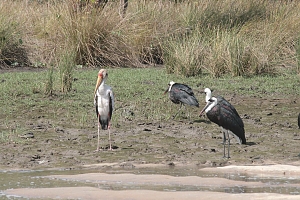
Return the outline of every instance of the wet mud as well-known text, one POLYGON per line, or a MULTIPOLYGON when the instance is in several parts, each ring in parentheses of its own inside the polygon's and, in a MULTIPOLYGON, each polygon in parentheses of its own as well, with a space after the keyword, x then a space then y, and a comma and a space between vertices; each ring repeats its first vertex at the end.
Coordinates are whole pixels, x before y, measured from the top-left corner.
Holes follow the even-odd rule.
POLYGON ((225 199, 223 198, 236 199, 244 198, 251 199, 295 199, 299 198, 300 181, 300 171, 299 167, 288 165, 246 166, 240 166, 232 165, 224 167, 200 168, 193 166, 184 166, 172 167, 160 165, 136 165, 136 169, 125 169, 111 163, 105 163, 95 166, 97 169, 87 169, 64 171, 57 170, 31 171, 13 171, 0 172, 1 177, 0 182, 2 186, 0 192, 2 199, 22 198, 31 199, 121 199, 189 199, 193 198, 210 199, 225 199))
POLYGON ((111 131, 114 151, 107 151, 108 143, 108 133, 101 130, 100 152, 95 152, 97 144, 97 127, 96 120, 91 120, 91 125, 82 129, 67 128, 61 125, 63 120, 59 118, 59 113, 56 120, 49 120, 42 116, 36 119, 23 119, 27 131, 16 136, 15 142, 9 141, 1 145, 0 168, 5 169, 10 168, 19 169, 60 168, 68 168, 75 169, 92 164, 107 163, 116 163, 125 168, 134 168, 135 164, 160 164, 174 166, 178 164, 191 164, 201 167, 237 165, 289 164, 299 161, 300 155, 299 147, 300 133, 297 123, 300 101, 297 97, 291 97, 287 99, 269 98, 246 98, 238 95, 233 98, 227 97, 236 108, 244 121, 247 141, 247 145, 238 145, 233 137, 230 151, 231 159, 223 158, 223 150, 221 128, 212 123, 205 117, 199 117, 199 109, 189 108, 181 113, 174 119, 166 121, 140 122, 124 120, 113 123, 111 131))
MULTIPOLYGON (((95 152, 97 144, 97 125, 95 119, 91 125, 80 129, 68 128, 63 126, 58 114, 56 120, 49 120, 42 116, 32 119, 26 119, 25 126, 28 131, 18 135, 17 142, 6 142, 1 145, 0 168, 6 170, 16 169, 41 170, 57 169, 64 170, 81 170, 92 169, 101 171, 104 167, 113 170, 123 170, 121 174, 130 173, 140 167, 149 168, 166 167, 170 169, 182 168, 186 170, 192 168, 201 169, 210 167, 214 168, 228 166, 262 166, 280 164, 299 166, 300 153, 299 149, 300 131, 297 124, 297 119, 300 109, 300 100, 295 95, 288 98, 275 98, 247 97, 235 95, 236 96, 225 96, 236 108, 244 121, 247 141, 246 145, 237 144, 233 137, 230 151, 231 159, 223 158, 223 149, 221 129, 216 125, 209 122, 207 118, 198 116, 200 110, 189 108, 178 115, 174 120, 162 121, 143 121, 123 119, 113 122, 111 134, 114 151, 108 151, 108 133, 101 131, 101 151, 95 152)), ((155 181, 149 185, 168 185, 168 187, 149 187, 143 187, 144 183, 139 182, 130 190, 131 185, 126 184, 119 189, 116 183, 106 182, 107 187, 91 185, 84 185, 80 184, 75 187, 71 186, 64 188, 42 187, 44 188, 19 187, 15 186, 13 190, 5 190, 5 194, 18 195, 30 198, 57 198, 50 195, 54 193, 61 194, 60 199, 96 199, 100 194, 114 197, 114 199, 121 199, 124 195, 131 199, 145 195, 150 197, 154 196, 160 199, 184 199, 189 196, 197 198, 204 195, 208 199, 222 199, 226 198, 233 199, 241 198, 234 188, 232 193, 225 190, 222 184, 228 185, 233 184, 229 191, 237 185, 238 188, 248 188, 243 197, 251 199, 297 199, 296 191, 300 188, 298 182, 288 186, 288 191, 281 194, 276 193, 276 187, 271 190, 252 190, 255 195, 249 196, 249 188, 268 188, 268 184, 262 182, 248 183, 244 180, 240 182, 232 182, 227 179, 213 179, 210 186, 198 185, 200 177, 188 177, 195 182, 188 183, 194 189, 187 189, 188 192, 180 190, 175 193, 167 192, 163 190, 176 190, 179 186, 166 181, 158 183, 158 180, 164 180, 163 172, 160 177, 150 176, 155 181), (208 187, 223 188, 222 191, 209 191, 208 187), (64 191, 72 191, 73 196, 65 196, 64 191), (29 196, 34 194, 45 195, 47 196, 29 196), (117 187, 117 191, 110 190, 117 187), (88 198, 84 194, 89 195, 88 198)), ((76 181, 87 181, 100 185, 87 176, 81 180, 77 177, 76 181)), ((74 178, 53 176, 52 178, 69 180, 74 178)), ((279 170, 279 174, 288 175, 289 171, 279 170)), ((175 179, 174 181, 184 185, 184 180, 175 179)), ((285 188, 283 181, 277 187, 285 188)), ((99 176, 106 174, 94 174, 93 178, 99 176)), ((100 177, 96 180, 110 180, 100 177)), ((122 179, 117 177, 118 182, 122 179)), ((174 177, 169 177, 170 181, 174 177)), ((255 170, 254 174, 258 174, 255 170)))

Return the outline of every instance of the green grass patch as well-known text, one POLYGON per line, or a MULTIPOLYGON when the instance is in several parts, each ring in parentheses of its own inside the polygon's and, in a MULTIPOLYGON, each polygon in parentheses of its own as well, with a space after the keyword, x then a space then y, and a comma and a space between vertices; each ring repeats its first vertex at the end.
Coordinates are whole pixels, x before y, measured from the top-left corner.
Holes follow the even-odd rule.
MULTIPOLYGON (((109 77, 107 82, 113 89, 116 98, 115 109, 113 116, 113 125, 117 126, 121 124, 135 125, 142 122, 166 121, 177 112, 179 105, 172 104, 167 95, 163 95, 168 83, 172 80, 173 81, 187 84, 192 87, 200 103, 200 107, 204 106, 204 94, 200 93, 206 86, 215 90, 214 94, 223 96, 235 94, 247 97, 259 98, 260 97, 285 98, 294 97, 300 95, 300 80, 298 76, 293 74, 274 76, 238 77, 227 76, 220 78, 215 78, 205 75, 186 78, 172 74, 167 74, 165 69, 157 68, 136 69, 120 68, 118 69, 108 69, 109 77)), ((60 91, 59 79, 54 81, 54 90, 51 96, 45 95, 44 90, 48 75, 48 71, 36 72, 24 72, 6 73, 0 74, 0 83, 1 87, 0 94, 0 116, 3 121, 0 126, 1 140, 3 142, 15 137, 11 136, 26 130, 31 130, 31 125, 42 119, 50 129, 59 126, 91 130, 96 126, 96 116, 93 103, 93 92, 98 70, 94 70, 74 70, 73 74, 75 82, 73 82, 72 91, 66 94, 60 91)), ((199 109, 188 108, 185 112, 190 112, 191 119, 198 115, 199 109)), ((180 115, 178 119, 185 117, 187 115, 180 115)), ((57 70, 52 73, 59 73, 57 70)))

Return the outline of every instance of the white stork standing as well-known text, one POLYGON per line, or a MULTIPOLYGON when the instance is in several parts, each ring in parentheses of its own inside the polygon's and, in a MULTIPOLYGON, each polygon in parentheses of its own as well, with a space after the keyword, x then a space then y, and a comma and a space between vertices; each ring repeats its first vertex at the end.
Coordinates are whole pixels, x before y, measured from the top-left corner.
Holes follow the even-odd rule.
POLYGON ((230 146, 230 142, 229 133, 231 133, 237 140, 240 144, 246 144, 246 142, 244 126, 243 122, 236 110, 231 104, 222 97, 221 96, 215 97, 211 97, 211 90, 207 88, 205 90, 206 96, 206 100, 207 104, 202 110, 199 115, 202 115, 204 111, 205 111, 209 120, 215 123, 221 127, 222 127, 223 137, 224 153, 224 157, 226 157, 225 154, 225 150, 226 136, 227 134, 228 142, 228 153, 227 158, 230 158, 229 151, 230 146))
POLYGON ((107 71, 105 69, 101 69, 98 73, 98 77, 95 89, 94 96, 94 104, 96 108, 96 112, 98 120, 98 140, 97 147, 96 151, 99 151, 99 146, 100 140, 99 142, 100 130, 100 124, 103 131, 104 130, 108 130, 109 137, 109 141, 110 147, 109 145, 109 150, 112 150, 110 132, 111 120, 112 114, 114 107, 114 97, 113 92, 111 87, 105 84, 106 78, 107 80, 108 75, 107 71))

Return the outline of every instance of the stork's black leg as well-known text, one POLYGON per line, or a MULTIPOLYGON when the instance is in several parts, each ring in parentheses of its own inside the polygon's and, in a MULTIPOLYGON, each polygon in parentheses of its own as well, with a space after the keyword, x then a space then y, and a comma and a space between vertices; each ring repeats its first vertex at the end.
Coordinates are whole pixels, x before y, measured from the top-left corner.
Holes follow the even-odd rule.
POLYGON ((174 115, 172 119, 174 119, 181 110, 183 104, 181 102, 180 107, 177 113, 174 115))
POLYGON ((225 130, 222 126, 223 138, 223 149, 224 147, 223 151, 224 153, 223 157, 226 158, 230 158, 230 153, 229 155, 230 147, 230 139, 228 130, 225 130), (226 146, 225 148, 226 144, 226 138, 227 136, 228 144, 228 152, 227 157, 225 153, 226 151, 226 146))
POLYGON ((222 127, 223 137, 223 149, 224 147, 223 151, 224 155, 223 154, 224 159, 226 157, 225 154, 225 150, 226 140, 226 136, 223 128, 222 127))
POLYGON ((223 142, 221 143, 226 144, 226 138, 225 129, 224 131, 223 127, 220 128, 222 128, 223 138, 223 142))
POLYGON ((227 129, 228 141, 228 157, 227 157, 229 160, 230 156, 230 152, 229 154, 230 150, 230 139, 229 134, 227 129))

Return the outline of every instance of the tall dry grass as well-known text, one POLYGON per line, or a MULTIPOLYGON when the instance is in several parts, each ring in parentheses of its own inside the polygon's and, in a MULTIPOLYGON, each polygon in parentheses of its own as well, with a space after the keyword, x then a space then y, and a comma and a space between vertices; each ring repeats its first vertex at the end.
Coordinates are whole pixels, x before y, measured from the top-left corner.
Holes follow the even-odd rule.
MULTIPOLYGON (((9 36, 15 36, 10 44, 17 44, 17 48, 25 49, 25 54, 34 66, 58 66, 60 60, 64 58, 66 50, 72 55, 73 62, 78 65, 97 67, 101 66, 110 67, 142 67, 146 65, 152 65, 163 64, 169 73, 175 73, 186 76, 193 76, 203 73, 207 73, 217 77, 227 73, 234 76, 284 72, 286 68, 299 71, 299 51, 297 46, 300 30, 300 23, 299 19, 300 3, 296 1, 252 0, 248 1, 240 0, 226 0, 222 1, 198 0, 175 1, 169 0, 133 0, 129 2, 125 17, 120 17, 120 6, 119 1, 109 1, 106 6, 96 8, 91 5, 84 6, 78 9, 77 1, 38 1, 34 0, 20 1, 3 0, 0 4, 0 33, 4 32, 9 36), (22 41, 21 45, 18 41, 22 41)), ((0 43, 0 59, 7 60, 4 44, 0 43)))
POLYGON ((22 27, 24 20, 16 17, 18 13, 14 8, 15 3, 8 1, 1 1, 0 4, 0 68, 8 66, 19 66, 24 64, 28 64, 27 53, 23 46, 22 27))

